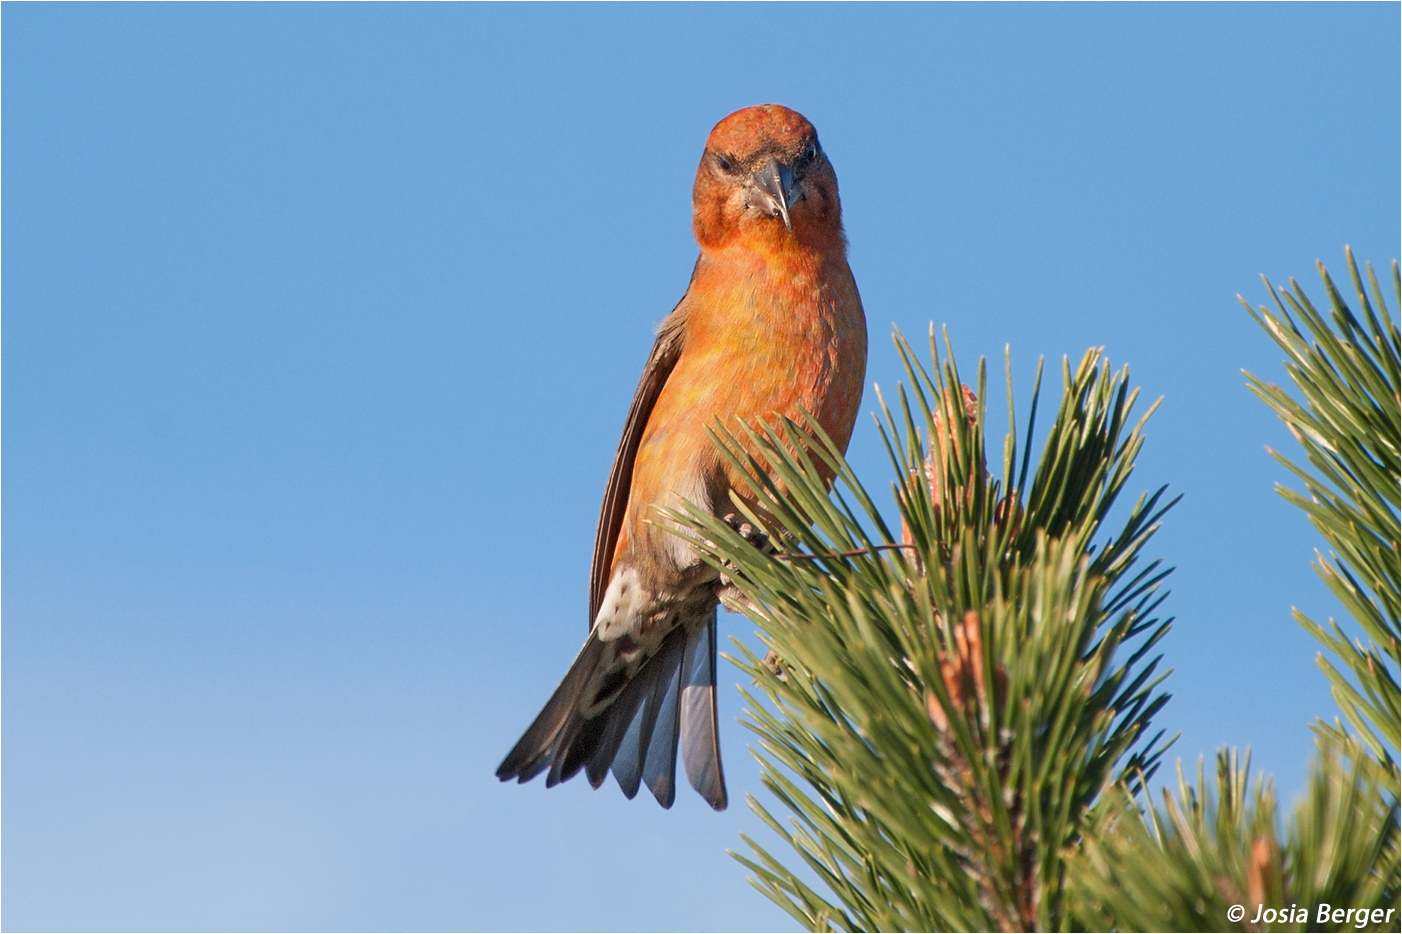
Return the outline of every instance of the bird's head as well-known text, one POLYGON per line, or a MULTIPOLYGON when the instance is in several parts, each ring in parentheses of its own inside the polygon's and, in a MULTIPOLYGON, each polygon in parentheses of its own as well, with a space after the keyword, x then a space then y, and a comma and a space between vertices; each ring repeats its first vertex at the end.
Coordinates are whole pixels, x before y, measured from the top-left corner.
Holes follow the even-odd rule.
POLYGON ((710 133, 697 173, 693 193, 693 225, 696 238, 703 247, 716 248, 738 238, 783 242, 788 240, 819 248, 842 244, 841 212, 835 173, 820 145, 815 128, 805 117, 784 106, 771 104, 745 108, 724 118, 710 133))

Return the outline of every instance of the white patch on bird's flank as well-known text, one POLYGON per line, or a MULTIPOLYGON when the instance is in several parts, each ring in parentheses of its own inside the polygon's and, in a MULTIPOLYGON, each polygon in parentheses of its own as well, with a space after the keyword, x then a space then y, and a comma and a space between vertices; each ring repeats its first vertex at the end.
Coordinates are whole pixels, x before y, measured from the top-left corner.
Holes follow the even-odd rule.
POLYGON ((637 570, 625 566, 614 575, 602 600, 599 612, 594 622, 594 631, 598 639, 605 642, 614 640, 626 634, 637 634, 643 614, 650 601, 649 596, 640 585, 637 570))

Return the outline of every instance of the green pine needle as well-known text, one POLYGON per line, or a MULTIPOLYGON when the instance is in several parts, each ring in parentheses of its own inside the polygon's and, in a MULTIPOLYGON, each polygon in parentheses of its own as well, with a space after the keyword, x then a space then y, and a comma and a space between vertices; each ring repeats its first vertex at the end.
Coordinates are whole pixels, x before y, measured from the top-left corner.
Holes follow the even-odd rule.
POLYGON ((750 545, 729 525, 698 511, 668 514, 692 536, 701 555, 725 574, 773 657, 763 661, 737 641, 734 661, 755 681, 745 724, 757 735, 763 785, 789 814, 787 824, 753 799, 751 806, 829 892, 822 897, 759 844, 746 838, 754 858, 736 857, 751 871, 753 884, 811 930, 927 930, 1060 929, 1071 923, 1066 902, 1067 864, 1105 792, 1120 784, 1136 788, 1153 773, 1166 745, 1150 721, 1166 701, 1155 647, 1170 625, 1153 617, 1167 570, 1139 558, 1165 511, 1164 490, 1138 498, 1122 528, 1099 543, 1103 521, 1130 477, 1146 417, 1130 420, 1137 394, 1095 349, 1063 373, 1063 397, 1039 460, 1017 445, 1015 412, 1003 448, 1003 484, 984 466, 984 368, 981 362, 973 398, 965 397, 946 336, 942 360, 931 330, 932 376, 901 336, 895 338, 910 379, 878 421, 895 473, 899 523, 887 521, 816 420, 714 427, 716 442, 730 466, 753 477, 754 496, 734 498, 737 513, 770 532, 784 553, 772 556, 750 545))
MULTIPOLYGON (((1293 278, 1289 289, 1271 290, 1276 310, 1246 308, 1286 354, 1286 364, 1296 395, 1247 373, 1250 389, 1276 413, 1303 447, 1308 468, 1271 452, 1305 486, 1304 494, 1280 485, 1277 492, 1304 511, 1330 547, 1329 555, 1316 552, 1315 568, 1368 640, 1350 639, 1333 619, 1324 628, 1296 610, 1293 618, 1325 646, 1336 662, 1320 652, 1317 661, 1332 685, 1333 694, 1351 730, 1320 722, 1315 729, 1342 741, 1355 736, 1390 774, 1393 794, 1398 792, 1399 700, 1399 437, 1402 408, 1399 401, 1399 330, 1370 264, 1366 267, 1371 299, 1351 251, 1345 248, 1350 278, 1363 321, 1350 307, 1321 263, 1318 269, 1330 302, 1328 317, 1318 311, 1293 278)), ((1395 300, 1402 305, 1402 281, 1395 260, 1392 265, 1395 300)))

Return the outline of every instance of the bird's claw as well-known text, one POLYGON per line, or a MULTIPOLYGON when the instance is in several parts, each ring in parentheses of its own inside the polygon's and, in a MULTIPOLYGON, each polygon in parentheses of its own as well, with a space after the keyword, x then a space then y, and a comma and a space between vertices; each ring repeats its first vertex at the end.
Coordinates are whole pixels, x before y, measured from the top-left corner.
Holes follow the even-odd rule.
POLYGON ((743 594, 728 577, 722 576, 720 586, 717 592, 718 599, 728 612, 744 615, 760 612, 752 601, 743 594))
MULTIPOLYGON (((733 562, 727 561, 720 576, 719 596, 723 605, 732 612, 743 612, 747 609, 756 609, 751 601, 743 595, 735 585, 732 575, 739 576, 739 570, 733 562)), ((722 521, 733 529, 748 543, 767 555, 772 555, 778 552, 769 535, 734 513, 723 516, 722 521)))
POLYGON ((735 514, 731 513, 724 516, 722 520, 742 537, 748 543, 768 555, 777 554, 777 548, 773 545, 769 535, 735 514))
MULTIPOLYGON (((724 516, 721 520, 740 535, 747 543, 768 555, 776 554, 777 550, 772 543, 770 536, 735 514, 731 513, 724 516)), ((725 561, 721 577, 722 587, 733 590, 733 583, 730 576, 724 572, 738 572, 738 568, 732 561, 725 561)))

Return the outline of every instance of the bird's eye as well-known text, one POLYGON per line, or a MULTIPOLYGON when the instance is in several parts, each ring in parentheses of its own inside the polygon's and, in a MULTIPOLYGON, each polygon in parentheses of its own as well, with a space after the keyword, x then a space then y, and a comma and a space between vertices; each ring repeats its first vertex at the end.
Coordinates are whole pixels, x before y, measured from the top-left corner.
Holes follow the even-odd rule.
POLYGON ((816 142, 810 142, 804 152, 803 157, 804 162, 811 163, 816 160, 818 154, 818 150, 816 142))
POLYGON ((715 153, 715 160, 720 169, 727 174, 733 174, 735 170, 735 163, 734 158, 721 153, 715 153))

